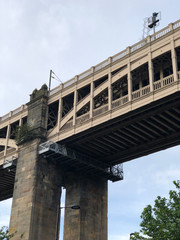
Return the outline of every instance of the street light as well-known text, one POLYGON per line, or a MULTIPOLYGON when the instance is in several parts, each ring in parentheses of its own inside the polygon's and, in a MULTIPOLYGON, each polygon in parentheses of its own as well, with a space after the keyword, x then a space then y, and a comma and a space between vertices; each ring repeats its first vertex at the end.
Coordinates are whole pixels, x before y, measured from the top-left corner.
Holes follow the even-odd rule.
POLYGON ((57 221, 57 225, 56 236, 56 240, 58 240, 59 232, 60 218, 60 210, 63 209, 69 208, 73 210, 79 210, 80 208, 80 206, 78 205, 73 205, 71 206, 66 206, 62 207, 58 206, 57 221))
POLYGON ((80 206, 78 205, 71 205, 73 206, 68 206, 60 207, 60 209, 66 208, 70 208, 74 210, 76 210, 80 209, 80 206))

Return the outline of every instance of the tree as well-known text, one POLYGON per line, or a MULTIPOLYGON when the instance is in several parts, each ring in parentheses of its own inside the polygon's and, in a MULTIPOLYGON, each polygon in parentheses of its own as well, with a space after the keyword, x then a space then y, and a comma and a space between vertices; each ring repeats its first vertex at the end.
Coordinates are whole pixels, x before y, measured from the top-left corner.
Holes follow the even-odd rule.
POLYGON ((164 197, 161 197, 159 195, 155 201, 154 206, 153 208, 150 204, 145 208, 144 209, 141 215, 142 222, 140 224, 141 228, 140 232, 135 232, 131 238, 131 239, 138 240, 152 239, 153 240, 180 240, 180 181, 173 181, 174 185, 175 185, 177 190, 173 190, 169 191, 169 200, 164 197))
MULTIPOLYGON (((0 240, 8 240, 12 238, 16 233, 17 232, 10 234, 9 235, 9 231, 8 227, 3 226, 3 227, 0 228, 0 240)), ((24 235, 24 233, 20 235, 20 239, 22 239, 24 235)))
POLYGON ((0 228, 0 240, 8 240, 13 236, 11 236, 8 234, 9 230, 8 232, 8 227, 4 227, 6 226, 0 228))

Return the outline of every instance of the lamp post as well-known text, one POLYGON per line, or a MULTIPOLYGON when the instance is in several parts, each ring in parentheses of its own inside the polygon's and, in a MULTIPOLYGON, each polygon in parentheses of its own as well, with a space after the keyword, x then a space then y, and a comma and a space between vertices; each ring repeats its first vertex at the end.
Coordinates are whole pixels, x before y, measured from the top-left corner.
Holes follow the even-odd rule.
POLYGON ((78 205, 74 205, 70 206, 66 206, 62 207, 58 206, 57 217, 57 225, 56 236, 56 240, 58 240, 59 236, 59 232, 60 218, 60 210, 63 209, 69 208, 73 210, 79 210, 80 208, 80 206, 78 205))

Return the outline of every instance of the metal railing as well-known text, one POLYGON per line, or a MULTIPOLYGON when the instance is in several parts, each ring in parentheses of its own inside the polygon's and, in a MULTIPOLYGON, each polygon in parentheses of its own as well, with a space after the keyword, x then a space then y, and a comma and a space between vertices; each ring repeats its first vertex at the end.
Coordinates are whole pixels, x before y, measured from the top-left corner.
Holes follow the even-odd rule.
MULTIPOLYGON (((4 168, 8 167, 12 165, 14 165, 13 162, 13 161, 17 159, 17 156, 13 156, 15 155, 11 156, 5 157, 3 165, 4 164, 3 168, 4 166, 4 168)), ((15 165, 16 165, 16 164, 15 163, 15 165)))
POLYGON ((107 172, 115 176, 121 178, 119 179, 123 179, 123 164, 120 164, 116 165, 112 167, 108 168, 107 172))

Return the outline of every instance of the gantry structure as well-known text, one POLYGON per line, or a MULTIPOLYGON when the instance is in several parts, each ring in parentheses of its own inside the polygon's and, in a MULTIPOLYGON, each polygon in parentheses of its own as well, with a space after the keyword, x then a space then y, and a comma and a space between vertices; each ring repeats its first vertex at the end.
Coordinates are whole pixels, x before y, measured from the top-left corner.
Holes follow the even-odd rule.
MULTIPOLYGON (((17 217, 18 202, 26 198, 25 191, 23 197, 18 197, 22 188, 22 171, 26 172, 26 162, 22 163, 30 152, 37 152, 28 159, 42 159, 44 166, 52 161, 55 166, 53 172, 57 177, 58 181, 52 180, 52 176, 44 170, 49 177, 47 182, 51 182, 52 186, 66 187, 66 205, 78 202, 83 207, 76 217, 67 211, 65 217, 65 228, 64 239, 90 239, 107 240, 107 180, 116 181, 123 179, 122 163, 154 152, 180 144, 180 19, 161 30, 124 50, 51 90, 41 90, 33 92, 29 103, 5 115, 0 118, 0 201, 13 196, 13 204, 12 215, 17 217), (17 146, 15 140, 15 133, 18 126, 22 127, 27 123, 44 134, 42 140, 33 140, 29 143, 24 143, 17 146), (88 208, 95 208, 98 213, 89 214, 86 203, 88 202, 88 208), (87 227, 88 220, 90 225, 97 225, 98 227, 87 227), (87 200, 90 193, 93 196, 91 200, 87 200), (14 187, 15 177, 16 175, 16 183, 14 187), (97 222, 101 221, 101 226, 97 222), (85 200, 82 196, 86 196, 85 200)), ((39 238, 30 231, 31 233, 27 239, 43 239, 52 239, 54 232, 50 235, 41 233, 39 238)), ((55 229, 57 209, 54 212, 52 229, 55 229)), ((54 198, 56 207, 61 191, 56 189, 60 194, 54 198)), ((42 191, 45 185, 41 185, 35 195, 42 191)), ((16 224, 12 223, 12 229, 17 230, 16 224)), ((41 174, 43 169, 35 171, 41 174)), ((37 204, 31 201, 29 205, 37 204)), ((54 167, 47 165, 50 169, 54 167)))

